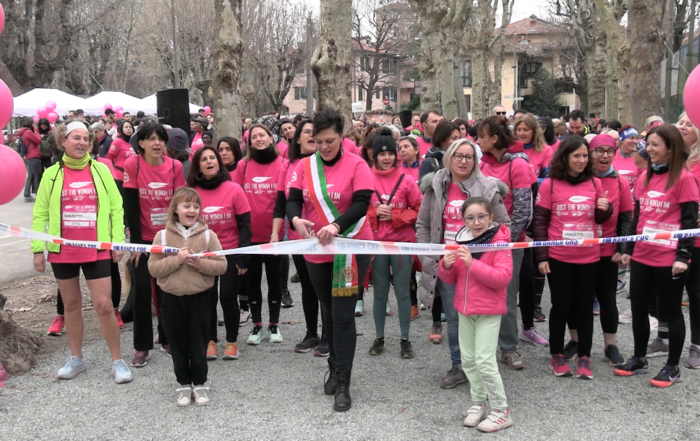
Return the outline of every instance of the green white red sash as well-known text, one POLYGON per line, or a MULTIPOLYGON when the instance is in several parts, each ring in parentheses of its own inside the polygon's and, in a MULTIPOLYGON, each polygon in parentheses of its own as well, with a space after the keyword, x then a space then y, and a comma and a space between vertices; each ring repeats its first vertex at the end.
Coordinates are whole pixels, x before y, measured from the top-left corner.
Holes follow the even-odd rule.
MULTIPOLYGON (((328 193, 324 167, 321 155, 317 152, 304 161, 306 181, 308 192, 315 209, 324 226, 330 225, 340 214, 328 193)), ((332 297, 348 297, 358 293, 358 270, 355 256, 351 254, 335 254, 333 265, 333 276, 332 297)), ((346 238, 353 238, 365 227, 366 216, 340 234, 346 238)))

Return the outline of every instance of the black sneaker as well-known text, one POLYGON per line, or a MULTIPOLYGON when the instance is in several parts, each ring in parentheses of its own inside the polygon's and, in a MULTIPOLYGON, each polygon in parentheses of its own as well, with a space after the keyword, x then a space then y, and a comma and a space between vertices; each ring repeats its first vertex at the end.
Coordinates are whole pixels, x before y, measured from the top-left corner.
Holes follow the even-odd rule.
POLYGON ((291 277, 290 281, 293 283, 300 283, 300 278, 298 272, 291 277))
POLYGON ((384 339, 382 338, 376 338, 371 347, 369 350, 369 354, 375 356, 379 355, 384 352, 384 339))
POLYGON ((220 328, 221 327, 225 326, 225 321, 223 320, 218 320, 217 324, 220 328))
POLYGON ((281 302, 281 306, 285 308, 289 308, 294 306, 294 302, 288 289, 283 295, 281 302))
POLYGON ((641 374, 649 373, 650 369, 646 358, 639 358, 634 356, 630 357, 624 365, 614 370, 614 374, 618 376, 631 376, 641 374))
POLYGON ((400 349, 401 347, 400 354, 402 359, 410 359, 414 357, 414 355, 412 347, 411 342, 408 340, 401 339, 400 344, 400 349))
POLYGON ((566 360, 566 361, 570 361, 574 359, 576 357, 578 353, 578 343, 572 340, 570 340, 566 345, 564 349, 564 356, 566 360))
POLYGON ((624 359, 620 353, 618 347, 615 345, 610 345, 605 348, 604 352, 606 360, 608 360, 609 364, 613 366, 619 367, 625 364, 624 359))
POLYGON ((547 319, 545 315, 543 314, 541 306, 535 306, 534 317, 534 321, 537 322, 545 322, 547 319))
POLYGON ((322 339, 316 347, 316 349, 314 353, 314 356, 319 357, 328 357, 330 352, 329 345, 327 341, 323 339, 322 339))
POLYGON ((314 348, 318 346, 320 342, 319 336, 313 336, 307 335, 302 341, 295 346, 295 352, 300 353, 308 353, 314 348))
POLYGON ((672 385, 676 382, 681 382, 681 377, 680 370, 678 366, 671 366, 666 364, 659 373, 654 378, 650 380, 650 385, 657 387, 664 388, 668 387, 672 385))

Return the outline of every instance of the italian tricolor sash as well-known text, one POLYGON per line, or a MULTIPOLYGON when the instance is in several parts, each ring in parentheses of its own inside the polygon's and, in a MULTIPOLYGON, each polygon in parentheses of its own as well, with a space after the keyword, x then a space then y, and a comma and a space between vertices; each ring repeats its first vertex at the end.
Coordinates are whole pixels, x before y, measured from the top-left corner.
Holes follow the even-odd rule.
MULTIPOLYGON (((328 193, 324 166, 320 154, 317 152, 304 161, 306 181, 309 196, 320 219, 325 226, 330 225, 340 214, 328 193)), ((332 297, 348 297, 358 293, 358 270, 355 256, 351 254, 341 255, 335 254, 333 265, 333 276, 332 297)), ((365 226, 366 217, 362 217, 359 221, 341 233, 344 238, 354 238, 365 226)))

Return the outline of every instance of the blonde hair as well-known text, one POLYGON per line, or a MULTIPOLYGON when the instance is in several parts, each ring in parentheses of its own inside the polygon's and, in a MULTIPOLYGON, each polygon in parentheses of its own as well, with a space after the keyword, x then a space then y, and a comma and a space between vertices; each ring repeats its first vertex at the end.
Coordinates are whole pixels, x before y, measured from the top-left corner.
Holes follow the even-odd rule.
POLYGON ((533 115, 528 113, 523 115, 516 119, 513 132, 516 133, 519 124, 523 123, 533 131, 533 137, 531 142, 533 146, 533 149, 537 152, 542 152, 545 148, 546 144, 543 132, 538 122, 533 115))
POLYGON ((601 130, 600 134, 607 134, 614 138, 618 143, 620 139, 619 131, 609 128, 605 128, 601 130))
POLYGON ((442 160, 444 168, 445 168, 451 177, 452 173, 449 166, 449 165, 456 151, 463 145, 467 144, 472 147, 474 157, 473 162, 474 166, 471 174, 475 174, 477 177, 481 177, 482 175, 480 168, 478 164, 477 150, 473 142, 466 138, 462 138, 454 142, 449 146, 444 155, 442 160))
POLYGON ((177 212, 177 207, 179 203, 195 203, 200 205, 200 215, 197 220, 201 223, 206 224, 201 218, 202 201, 200 196, 197 191, 190 187, 181 187, 175 191, 172 197, 168 210, 168 220, 174 223, 180 221, 177 212))
POLYGON ((567 127, 565 123, 563 121, 559 120, 560 121, 554 122, 554 124, 555 136, 559 136, 567 132, 567 127))
MULTIPOLYGON (((65 151, 62 142, 66 138, 67 134, 67 123, 63 122, 56 127, 54 131, 54 138, 56 145, 60 150, 65 151)), ((95 129, 91 128, 85 120, 77 118, 70 122, 79 122, 84 124, 87 131, 89 135, 89 146, 93 146, 95 139, 95 129)))
MULTIPOLYGON (((700 160, 700 129, 691 121, 690 121, 696 136, 696 140, 694 144, 688 147, 689 151, 689 157, 687 161, 688 165, 692 164, 700 160)), ((686 112, 684 110, 679 117, 678 122, 676 126, 680 123, 680 120, 687 116, 686 112)))

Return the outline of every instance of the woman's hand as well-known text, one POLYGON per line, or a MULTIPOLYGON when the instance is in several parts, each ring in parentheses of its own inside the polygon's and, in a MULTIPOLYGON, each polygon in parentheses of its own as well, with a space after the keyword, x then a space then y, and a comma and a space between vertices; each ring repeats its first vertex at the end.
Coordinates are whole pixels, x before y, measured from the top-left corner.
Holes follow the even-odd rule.
POLYGON ((198 270, 201 269, 202 265, 202 258, 200 257, 188 257, 186 260, 187 264, 192 267, 198 270))
POLYGON ((622 256, 621 256, 619 252, 615 252, 613 256, 611 257, 611 261, 614 263, 621 263, 622 256))
POLYGON ((134 252, 132 251, 130 255, 130 260, 133 264, 134 268, 137 268, 138 266, 139 261, 142 254, 141 252, 134 252))
POLYGON ((450 252, 444 256, 443 261, 443 267, 448 270, 452 268, 458 257, 458 252, 456 251, 452 251, 450 252))
POLYGON ((279 242, 279 234, 274 233, 271 235, 270 242, 270 243, 274 243, 279 242))
POLYGON ((458 254, 460 259, 464 262, 468 269, 470 267, 473 261, 473 258, 470 252, 466 246, 461 246, 457 251, 458 254))
POLYGON ((318 231, 316 235, 321 245, 327 245, 331 243, 333 238, 337 236, 340 232, 338 227, 334 224, 329 224, 318 231))
POLYGON ((551 273, 550 267, 548 261, 543 261, 538 264, 538 267, 541 274, 545 275, 551 273))
POLYGON ((178 265, 181 265, 187 261, 191 254, 189 248, 185 247, 184 247, 180 249, 175 258, 178 265))
POLYGON ((525 237, 525 241, 528 242, 534 242, 534 239, 526 235, 525 237))
POLYGON ((672 275, 675 277, 688 270, 688 266, 687 264, 682 262, 677 261, 673 263, 672 271, 672 275))
POLYGON ((247 268, 241 268, 237 266, 238 274, 239 276, 243 275, 247 272, 247 268))
POLYGON ((603 211, 607 211, 609 207, 609 202, 607 198, 608 196, 608 191, 606 191, 603 198, 599 198, 597 201, 597 208, 603 211))
POLYGON ((385 204, 381 204, 377 209, 377 218, 381 221, 390 221, 392 218, 392 211, 390 206, 385 204))
POLYGON ((627 254, 623 254, 621 257, 621 263, 626 266, 629 264, 631 256, 627 254))
POLYGON ((314 236, 313 228, 314 224, 311 221, 297 217, 292 219, 292 223, 296 230, 302 238, 310 238, 314 236))
POLYGON ((44 273, 46 269, 46 261, 44 253, 40 253, 34 254, 33 262, 34 268, 34 269, 39 272, 44 273))
POLYGON ((119 263, 122 259, 124 251, 118 251, 112 250, 111 253, 113 262, 115 263, 119 263))

